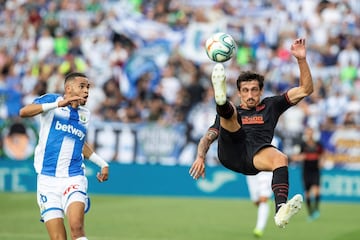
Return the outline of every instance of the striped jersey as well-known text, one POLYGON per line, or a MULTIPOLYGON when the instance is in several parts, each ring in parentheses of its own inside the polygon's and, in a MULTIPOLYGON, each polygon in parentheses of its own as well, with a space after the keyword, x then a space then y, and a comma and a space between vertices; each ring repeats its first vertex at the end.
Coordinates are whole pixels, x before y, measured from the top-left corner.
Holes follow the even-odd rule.
MULTIPOLYGON (((84 145, 89 121, 90 115, 90 111, 84 107, 72 108, 70 105, 65 107, 60 107, 41 113, 40 120, 39 140, 35 149, 34 160, 34 165, 35 171, 39 174, 58 177, 66 177, 80 175, 84 175, 82 150, 84 145)), ((38 104, 57 102, 63 100, 62 96, 58 94, 45 94, 35 99, 33 103, 38 104)))

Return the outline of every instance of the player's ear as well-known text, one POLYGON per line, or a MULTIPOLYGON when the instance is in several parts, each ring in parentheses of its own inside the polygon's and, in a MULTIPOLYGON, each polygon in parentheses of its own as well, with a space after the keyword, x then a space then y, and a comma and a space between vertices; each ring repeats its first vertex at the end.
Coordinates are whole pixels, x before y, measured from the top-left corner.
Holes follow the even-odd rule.
POLYGON ((260 93, 262 96, 264 92, 264 88, 263 87, 260 91, 260 93))
POLYGON ((66 93, 72 92, 71 91, 71 82, 67 82, 64 87, 65 94, 66 93))

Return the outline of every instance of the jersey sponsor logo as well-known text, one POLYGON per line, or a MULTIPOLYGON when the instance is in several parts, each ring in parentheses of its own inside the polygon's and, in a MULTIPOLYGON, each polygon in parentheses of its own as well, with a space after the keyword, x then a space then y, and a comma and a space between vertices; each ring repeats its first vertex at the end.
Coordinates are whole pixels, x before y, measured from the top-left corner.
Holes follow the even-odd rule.
POLYGON ((237 179, 236 174, 230 172, 218 171, 213 174, 212 182, 211 180, 204 179, 200 179, 197 183, 198 188, 204 192, 214 192, 221 188, 224 185, 229 182, 234 181, 237 179))
POLYGON ((85 136, 85 133, 81 130, 76 128, 72 125, 68 124, 63 124, 58 121, 56 121, 55 128, 55 130, 59 130, 65 132, 70 133, 74 135, 79 137, 81 141, 82 140, 83 140, 85 136))
POLYGON ((252 116, 242 116, 242 124, 264 124, 264 120, 262 115, 256 115, 252 116))

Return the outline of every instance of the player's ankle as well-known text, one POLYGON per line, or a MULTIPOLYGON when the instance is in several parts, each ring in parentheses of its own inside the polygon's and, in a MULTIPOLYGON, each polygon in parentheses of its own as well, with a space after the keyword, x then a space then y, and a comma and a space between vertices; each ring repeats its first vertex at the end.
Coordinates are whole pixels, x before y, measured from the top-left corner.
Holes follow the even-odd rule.
POLYGON ((220 116, 226 119, 230 119, 233 115, 234 113, 234 109, 230 102, 228 101, 227 101, 222 105, 217 105, 216 108, 217 112, 219 115, 220 116))

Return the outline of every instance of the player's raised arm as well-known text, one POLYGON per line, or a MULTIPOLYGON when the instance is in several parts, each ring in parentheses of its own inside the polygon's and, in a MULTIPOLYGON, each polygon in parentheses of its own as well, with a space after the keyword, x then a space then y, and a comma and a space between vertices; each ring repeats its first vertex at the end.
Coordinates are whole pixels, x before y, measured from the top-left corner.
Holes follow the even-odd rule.
POLYGON ((310 95, 313 91, 313 83, 311 73, 306 57, 306 46, 305 44, 306 42, 304 38, 300 38, 295 40, 291 46, 291 50, 290 48, 292 54, 297 60, 300 72, 299 86, 293 88, 289 90, 287 94, 291 103, 295 104, 302 100, 305 97, 310 95))

